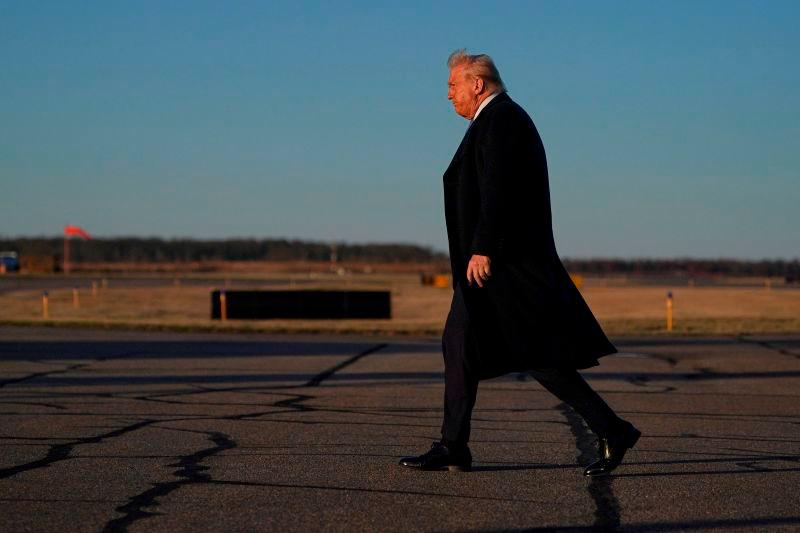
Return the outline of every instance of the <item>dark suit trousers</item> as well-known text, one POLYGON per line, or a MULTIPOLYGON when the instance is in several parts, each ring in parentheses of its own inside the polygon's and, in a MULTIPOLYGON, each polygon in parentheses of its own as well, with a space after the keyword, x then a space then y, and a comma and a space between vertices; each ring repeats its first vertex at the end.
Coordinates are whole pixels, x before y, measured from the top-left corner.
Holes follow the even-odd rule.
MULTIPOLYGON (((476 343, 470 329, 468 315, 460 287, 457 284, 444 330, 442 346, 445 366, 444 418, 442 428, 442 441, 452 444, 465 444, 469 441, 472 412, 477 398, 478 378, 470 363, 476 359, 476 343)), ((535 369, 529 373, 547 390, 574 409, 586 422, 590 429, 600 437, 605 437, 624 423, 592 388, 575 369, 564 368, 535 369)))

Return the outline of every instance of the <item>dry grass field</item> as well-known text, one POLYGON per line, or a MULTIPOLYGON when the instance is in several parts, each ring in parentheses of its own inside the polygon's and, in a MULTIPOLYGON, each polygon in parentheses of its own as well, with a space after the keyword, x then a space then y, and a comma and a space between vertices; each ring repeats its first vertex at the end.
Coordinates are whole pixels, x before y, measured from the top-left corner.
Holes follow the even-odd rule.
MULTIPOLYGON (((49 319, 42 318, 42 290, 22 290, 0 293, 0 322, 10 324, 78 325, 100 327, 130 327, 134 328, 326 333, 401 334, 440 335, 449 304, 451 290, 421 286, 418 274, 383 274, 331 275, 315 275, 298 284, 296 278, 269 276, 269 288, 383 289, 392 291, 393 318, 389 320, 230 320, 224 323, 210 318, 210 292, 221 287, 211 280, 195 279, 193 283, 172 284, 173 277, 163 277, 163 285, 154 287, 126 287, 112 278, 107 289, 99 289, 94 297, 88 286, 79 288, 79 308, 73 307, 72 289, 58 289, 49 291, 49 319)), ((665 334, 666 292, 672 291, 674 298, 674 334, 733 334, 800 331, 800 288, 744 286, 709 287, 621 284, 589 279, 580 290, 609 335, 665 334)), ((235 289, 243 280, 233 276, 227 283, 229 289, 235 289)), ((255 287, 250 279, 247 289, 255 287)))

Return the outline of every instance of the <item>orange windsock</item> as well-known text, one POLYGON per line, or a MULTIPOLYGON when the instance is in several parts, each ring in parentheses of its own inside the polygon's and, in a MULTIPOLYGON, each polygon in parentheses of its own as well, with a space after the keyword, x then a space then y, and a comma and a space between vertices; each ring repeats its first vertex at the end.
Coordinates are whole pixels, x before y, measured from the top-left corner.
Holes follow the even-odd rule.
POLYGON ((83 229, 77 226, 69 225, 64 226, 64 232, 65 236, 78 236, 83 238, 89 240, 91 239, 90 235, 83 229))

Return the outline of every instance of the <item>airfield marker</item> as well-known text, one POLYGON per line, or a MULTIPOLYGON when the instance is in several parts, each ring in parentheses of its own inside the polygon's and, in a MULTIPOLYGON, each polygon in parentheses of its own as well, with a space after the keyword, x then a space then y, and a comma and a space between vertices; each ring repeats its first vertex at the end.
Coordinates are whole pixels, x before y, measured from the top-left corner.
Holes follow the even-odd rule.
POLYGON ((671 291, 667 292, 666 309, 666 325, 667 331, 673 331, 673 295, 671 291))
POLYGON ((49 319, 49 295, 48 291, 43 291, 42 300, 42 319, 49 319))
POLYGON ((227 310, 226 291, 221 289, 219 298, 220 300, 220 317, 221 321, 227 321, 227 310))
POLYGON ((71 268, 70 257, 70 248, 69 241, 72 236, 78 236, 86 240, 90 240, 91 238, 87 232, 80 227, 71 225, 66 225, 64 228, 64 237, 62 269, 65 275, 69 274, 71 268))
POLYGON ((73 308, 75 309, 79 309, 80 305, 78 288, 77 287, 73 287, 72 292, 72 296, 73 308))
POLYGON ((63 245, 63 261, 62 270, 65 275, 69 274, 70 269, 69 256, 69 236, 65 233, 63 245))

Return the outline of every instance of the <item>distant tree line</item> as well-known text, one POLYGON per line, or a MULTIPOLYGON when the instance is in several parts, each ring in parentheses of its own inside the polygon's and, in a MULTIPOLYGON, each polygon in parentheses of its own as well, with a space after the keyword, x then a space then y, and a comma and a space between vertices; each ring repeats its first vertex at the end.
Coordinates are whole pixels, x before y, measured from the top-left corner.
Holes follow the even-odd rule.
POLYGON ((726 259, 565 259, 564 264, 568 271, 597 275, 618 274, 641 275, 682 275, 693 276, 716 275, 739 276, 772 276, 796 279, 800 278, 800 260, 765 260, 751 261, 726 259))
MULTIPOLYGON (((260 260, 273 261, 329 261, 333 258, 339 261, 392 262, 426 262, 446 260, 447 255, 426 247, 410 244, 360 244, 332 243, 279 239, 237 239, 209 240, 120 237, 116 238, 100 238, 89 240, 71 239, 70 244, 70 261, 75 262, 153 262, 157 263, 225 260, 236 261, 260 260)), ((0 250, 15 250, 22 256, 47 256, 61 258, 63 251, 63 238, 0 238, 0 250)))
MULTIPOLYGON (((238 239, 208 240, 121 237, 117 238, 100 238, 87 241, 73 239, 70 243, 70 259, 75 262, 107 263, 120 262, 160 263, 226 260, 235 261, 331 261, 332 257, 339 261, 412 263, 446 262, 447 255, 427 247, 410 244, 355 244, 279 239, 238 239)), ((632 275, 653 275, 676 274, 692 276, 709 275, 753 276, 773 276, 800 279, 800 259, 750 261, 726 259, 564 259, 565 266, 570 272, 594 275, 627 274, 632 275)), ((63 247, 63 238, 0 238, 0 250, 16 251, 22 256, 41 256, 61 258, 63 247)))

